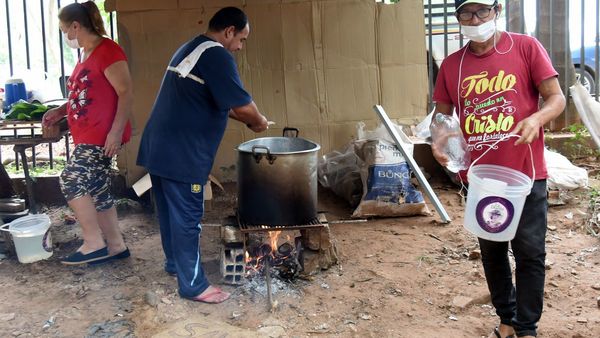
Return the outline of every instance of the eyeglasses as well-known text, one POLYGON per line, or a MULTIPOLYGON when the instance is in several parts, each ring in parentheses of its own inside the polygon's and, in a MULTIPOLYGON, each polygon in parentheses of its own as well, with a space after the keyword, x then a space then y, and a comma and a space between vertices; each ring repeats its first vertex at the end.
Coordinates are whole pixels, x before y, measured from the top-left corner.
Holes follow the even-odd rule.
POLYGON ((495 9, 495 5, 494 7, 482 8, 478 10, 473 12, 469 11, 462 11, 457 13, 456 15, 459 21, 468 21, 472 20, 473 16, 477 16, 479 19, 483 19, 488 18, 490 14, 492 9, 495 9))

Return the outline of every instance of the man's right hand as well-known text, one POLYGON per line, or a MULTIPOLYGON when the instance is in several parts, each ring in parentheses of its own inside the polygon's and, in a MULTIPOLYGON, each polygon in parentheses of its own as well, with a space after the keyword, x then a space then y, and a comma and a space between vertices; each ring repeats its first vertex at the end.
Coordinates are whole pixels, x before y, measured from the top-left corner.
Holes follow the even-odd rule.
POLYGON ((432 142, 431 147, 432 153, 434 157, 442 166, 446 167, 448 163, 449 159, 446 154, 433 143, 432 142))
POLYGON ((255 132, 260 132, 265 131, 268 127, 268 121, 266 117, 260 113, 255 103, 253 101, 248 104, 244 106, 232 108, 229 113, 229 117, 239 121, 247 125, 249 129, 253 130, 255 132))
POLYGON ((257 123, 250 125, 252 124, 247 124, 248 128, 255 132, 262 132, 268 129, 268 122, 267 118, 263 115, 261 113, 260 117, 260 121, 257 123))
POLYGON ((48 127, 53 125, 63 118, 65 114, 64 110, 62 106, 60 107, 53 108, 47 111, 43 116, 42 120, 42 124, 44 127, 48 127))

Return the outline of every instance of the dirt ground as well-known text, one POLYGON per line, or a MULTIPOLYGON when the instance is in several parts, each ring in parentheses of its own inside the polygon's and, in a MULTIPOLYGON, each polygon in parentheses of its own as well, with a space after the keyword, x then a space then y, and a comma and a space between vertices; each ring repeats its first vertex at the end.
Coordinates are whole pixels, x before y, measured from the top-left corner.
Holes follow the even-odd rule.
MULTIPOLYGON (((300 280, 274 295, 279 307, 272 313, 268 310, 267 299, 249 288, 223 285, 234 297, 219 305, 202 304, 181 299, 176 292, 176 279, 163 271, 163 257, 157 223, 153 215, 131 203, 124 203, 119 209, 120 223, 133 256, 127 260, 94 267, 67 267, 59 263, 59 258, 75 249, 80 243, 79 225, 65 225, 65 216, 71 213, 66 207, 47 210, 53 221, 54 254, 49 260, 21 265, 14 256, 0 260, 0 337, 151 337, 186 319, 197 318, 199 323, 222 323, 256 332, 260 336, 305 337, 309 336, 338 337, 486 337, 498 321, 491 306, 480 260, 476 258, 477 241, 462 228, 463 205, 455 187, 437 184, 435 190, 453 220, 451 224, 440 224, 438 215, 370 220, 364 223, 330 225, 340 257, 340 264, 307 280, 300 280)), ((544 313, 539 328, 539 337, 600 337, 600 240, 588 234, 584 225, 588 191, 570 192, 567 205, 550 207, 547 243, 547 272, 544 313)), ((219 227, 205 225, 201 241, 204 266, 212 282, 219 283, 219 227)), ((235 188, 228 185, 225 193, 215 189, 215 197, 205 219, 206 225, 216 225, 233 212, 235 204, 235 188)), ((347 219, 352 211, 344 202, 323 189, 319 195, 320 209, 327 211, 328 220, 347 219)), ((182 334, 171 331, 165 336, 236 337, 242 334, 198 333, 188 325, 182 334)))

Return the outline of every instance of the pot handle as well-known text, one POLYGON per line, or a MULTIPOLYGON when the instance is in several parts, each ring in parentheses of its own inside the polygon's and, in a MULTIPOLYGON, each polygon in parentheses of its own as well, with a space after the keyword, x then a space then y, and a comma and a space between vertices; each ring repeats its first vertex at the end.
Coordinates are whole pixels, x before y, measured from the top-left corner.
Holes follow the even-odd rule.
POLYGON ((264 149, 266 152, 266 158, 269 162, 269 164, 273 164, 276 159, 276 156, 275 156, 270 153, 270 149, 266 146, 258 145, 256 145, 252 147, 252 155, 255 160, 257 164, 261 162, 262 157, 265 153, 255 151, 258 149, 264 149))
POLYGON ((295 137, 296 139, 299 135, 299 130, 298 128, 288 127, 284 127, 282 134, 283 137, 289 137, 285 135, 287 134, 285 133, 290 132, 295 132, 295 136, 289 136, 291 137, 295 137))
POLYGON ((12 232, 8 229, 7 228, 9 227, 10 223, 7 223, 0 226, 0 231, 12 232))

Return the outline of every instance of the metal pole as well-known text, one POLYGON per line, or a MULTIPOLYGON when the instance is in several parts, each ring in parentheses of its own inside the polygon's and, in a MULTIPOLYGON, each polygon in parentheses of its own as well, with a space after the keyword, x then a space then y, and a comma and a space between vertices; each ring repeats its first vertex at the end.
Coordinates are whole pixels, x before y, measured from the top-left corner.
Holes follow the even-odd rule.
POLYGON ((583 83, 585 79, 584 74, 585 76, 585 38, 584 40, 585 34, 585 4, 584 0, 581 0, 581 33, 580 60, 580 82, 583 83))
POLYGON ((12 44, 11 32, 10 21, 10 15, 9 0, 5 0, 6 12, 6 20, 7 30, 8 46, 9 62, 10 76, 12 77, 14 73, 13 66, 12 44))
MULTIPOLYGON (((569 82, 570 65, 567 64, 567 60, 570 60, 570 56, 569 54, 570 52, 566 46, 570 46, 569 41, 569 34, 565 34, 564 41, 563 40, 565 53, 564 56, 565 74, 564 81, 564 85, 565 91, 568 91, 570 86, 569 82)), ((570 5, 569 0, 565 1, 565 27, 569 27, 569 9, 570 5)), ((568 110, 569 109, 565 108, 564 114, 565 126, 567 125, 566 121, 567 121, 568 110)), ((570 95, 565 95, 566 102, 568 107, 570 99, 570 95)))
POLYGON ((31 69, 30 60, 29 40, 28 31, 27 9, 26 1, 27 0, 23 0, 23 10, 24 20, 25 38, 26 58, 27 69, 31 69))
POLYGON ((431 187, 412 156, 410 156, 404 148, 401 141, 401 137, 381 105, 375 105, 373 108, 379 116, 395 143, 401 153, 415 174, 420 184, 425 190, 427 195, 442 219, 442 223, 449 223, 451 219, 445 210, 440 201, 431 187))
POLYGON ((596 0, 596 27, 595 50, 595 88, 595 95, 596 101, 599 101, 599 91, 598 82, 599 76, 598 72, 600 71, 600 59, 599 61, 600 53, 599 49, 600 35, 600 0, 596 0))
POLYGON ((428 106, 428 110, 431 110, 433 106, 433 102, 432 98, 433 94, 433 64, 435 61, 433 55, 433 38, 432 15, 432 6, 431 1, 429 1, 428 12, 428 51, 429 49, 428 57, 428 61, 429 61, 428 65, 429 89, 428 106))
POLYGON ((43 57, 43 58, 45 77, 43 78, 47 79, 48 66, 46 38, 45 21, 44 0, 40 0, 41 16, 42 43, 43 57))

